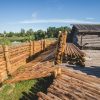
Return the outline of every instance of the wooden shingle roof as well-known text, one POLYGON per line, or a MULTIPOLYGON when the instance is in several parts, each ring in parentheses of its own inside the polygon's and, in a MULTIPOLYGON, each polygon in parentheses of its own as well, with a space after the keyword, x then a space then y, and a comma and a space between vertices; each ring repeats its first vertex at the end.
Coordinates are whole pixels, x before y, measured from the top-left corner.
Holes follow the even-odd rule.
POLYGON ((81 33, 85 33, 85 32, 87 33, 91 32, 89 33, 100 33, 100 24, 95 25, 97 24, 74 24, 73 27, 74 28, 79 32, 81 33))

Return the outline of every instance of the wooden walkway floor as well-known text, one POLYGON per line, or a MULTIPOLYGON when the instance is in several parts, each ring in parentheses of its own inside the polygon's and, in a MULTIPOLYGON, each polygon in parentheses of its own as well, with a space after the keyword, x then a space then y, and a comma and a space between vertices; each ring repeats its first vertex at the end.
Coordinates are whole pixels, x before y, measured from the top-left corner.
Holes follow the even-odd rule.
POLYGON ((53 65, 52 61, 54 57, 55 49, 53 48, 51 48, 42 53, 29 63, 28 63, 25 65, 21 67, 15 72, 12 74, 11 78, 5 81, 5 83, 13 83, 22 81, 32 79, 40 78, 45 77, 51 75, 51 71, 52 72, 56 69, 51 65, 53 65))
MULTIPOLYGON (((38 100, 100 100, 100 78, 98 78, 92 75, 86 75, 89 74, 84 72, 88 69, 86 68, 81 68, 82 70, 86 70, 82 72, 80 69, 69 67, 65 65, 53 66, 53 64, 52 60, 54 60, 55 48, 52 48, 48 50, 46 52, 42 53, 35 59, 31 62, 27 64, 18 70, 13 74, 12 78, 6 81, 6 83, 13 83, 21 81, 30 79, 34 79, 44 77, 50 76, 53 73, 59 68, 61 68, 61 75, 59 75, 55 78, 54 78, 53 82, 47 90, 47 92, 46 94, 42 92, 37 92, 38 100)), ((90 70, 89 70, 90 72, 92 71, 90 70)))
POLYGON ((50 87, 48 88, 47 93, 48 94, 45 94, 41 92, 40 92, 37 94, 39 98, 37 99, 40 100, 100 100, 100 78, 97 78, 93 76, 90 76, 86 74, 79 71, 74 70, 69 68, 63 67, 62 68, 62 74, 55 79, 54 80, 50 87))

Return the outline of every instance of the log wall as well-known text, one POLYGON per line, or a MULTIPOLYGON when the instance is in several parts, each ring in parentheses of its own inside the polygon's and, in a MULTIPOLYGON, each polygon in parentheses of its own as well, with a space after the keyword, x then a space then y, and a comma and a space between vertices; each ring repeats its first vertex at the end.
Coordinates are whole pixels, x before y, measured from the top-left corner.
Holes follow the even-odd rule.
POLYGON ((31 57, 38 53, 39 53, 44 50, 49 46, 55 43, 57 41, 53 40, 45 39, 46 40, 32 41, 26 43, 22 43, 19 45, 13 45, 9 46, 5 45, 6 46, 0 45, 0 82, 4 81, 8 76, 9 75, 10 75, 20 67, 24 65, 29 61, 31 57))
MULTIPOLYGON (((82 45, 86 44, 84 48, 83 49, 86 47, 91 48, 89 49, 95 48, 99 48, 100 51, 100 36, 96 35, 85 35, 83 36, 82 37, 82 45)), ((78 44, 81 45, 81 36, 77 36, 78 40, 78 44)))

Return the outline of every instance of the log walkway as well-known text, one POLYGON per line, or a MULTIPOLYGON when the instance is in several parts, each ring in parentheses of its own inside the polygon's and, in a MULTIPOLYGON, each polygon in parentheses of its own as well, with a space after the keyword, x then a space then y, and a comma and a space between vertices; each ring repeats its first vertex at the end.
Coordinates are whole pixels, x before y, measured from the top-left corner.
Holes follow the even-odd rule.
POLYGON ((39 78, 49 76, 47 75, 52 75, 49 73, 54 72, 52 71, 56 69, 51 67, 54 67, 52 66, 53 64, 52 60, 54 60, 55 48, 56 47, 51 48, 53 47, 50 48, 46 51, 37 56, 36 58, 29 63, 28 63, 25 65, 21 67, 15 72, 12 74, 11 78, 5 81, 5 83, 13 83, 22 81, 26 80, 39 78))
POLYGON ((64 67, 60 67, 62 68, 62 74, 55 79, 54 80, 53 82, 47 90, 47 94, 45 94, 41 92, 37 93, 38 97, 39 97, 38 100, 100 100, 100 78, 97 78, 93 76, 90 76, 86 74, 79 71, 74 70, 69 68, 64 67))
POLYGON ((54 49, 50 49, 40 55, 30 63, 23 69, 23 68, 19 70, 15 73, 14 72, 13 78, 6 81, 8 83, 13 83, 25 80, 31 79, 44 77, 49 76, 53 73, 59 68, 61 68, 61 75, 59 75, 55 78, 54 78, 53 82, 47 90, 47 94, 40 92, 37 93, 38 99, 39 100, 99 100, 100 96, 100 78, 94 77, 96 76, 88 75, 85 73, 80 72, 82 71, 74 70, 73 68, 63 65, 59 67, 58 65, 54 66, 53 67, 52 58, 53 60, 55 50, 54 49))

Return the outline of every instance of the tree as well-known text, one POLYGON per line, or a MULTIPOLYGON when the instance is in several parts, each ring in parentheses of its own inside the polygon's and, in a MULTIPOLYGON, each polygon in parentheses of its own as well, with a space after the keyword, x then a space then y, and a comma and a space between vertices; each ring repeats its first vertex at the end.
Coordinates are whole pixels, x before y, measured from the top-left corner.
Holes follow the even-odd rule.
POLYGON ((37 30, 39 31, 35 32, 35 39, 37 40, 46 38, 45 37, 45 31, 41 30, 37 30))
POLYGON ((26 35, 28 36, 29 35, 33 35, 34 34, 33 29, 29 29, 28 31, 27 29, 26 35))
POLYGON ((70 29, 70 28, 66 26, 64 27, 58 27, 60 28, 53 27, 49 27, 47 30, 47 34, 48 38, 53 38, 51 37, 57 38, 59 33, 59 31, 68 31, 69 33, 70 29))
POLYGON ((49 27, 47 30, 48 39, 49 38, 53 38, 56 31, 56 28, 54 27, 49 27))
POLYGON ((8 37, 13 37, 14 36, 14 32, 10 32, 5 35, 8 37))
POLYGON ((20 36, 25 36, 25 30, 23 29, 21 29, 20 36))
POLYGON ((4 38, 6 36, 7 32, 5 30, 4 33, 4 38))

